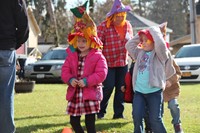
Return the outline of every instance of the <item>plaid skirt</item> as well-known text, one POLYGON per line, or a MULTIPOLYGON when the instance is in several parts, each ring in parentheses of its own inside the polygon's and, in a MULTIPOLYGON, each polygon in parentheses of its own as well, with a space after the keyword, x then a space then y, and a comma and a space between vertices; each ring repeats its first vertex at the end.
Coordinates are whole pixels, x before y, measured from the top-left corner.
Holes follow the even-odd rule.
POLYGON ((77 88, 76 91, 75 95, 73 99, 73 100, 68 102, 67 110, 67 114, 74 116, 79 116, 83 115, 90 114, 98 113, 100 109, 100 101, 85 100, 84 102, 83 97, 83 89, 81 88, 77 88))

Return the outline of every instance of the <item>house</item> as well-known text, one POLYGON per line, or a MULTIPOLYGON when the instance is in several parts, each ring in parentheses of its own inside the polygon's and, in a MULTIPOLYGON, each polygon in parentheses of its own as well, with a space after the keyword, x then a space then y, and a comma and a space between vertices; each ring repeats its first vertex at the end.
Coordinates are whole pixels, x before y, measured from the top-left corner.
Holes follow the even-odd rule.
MULTIPOLYGON (((127 20, 129 20, 133 28, 134 35, 135 34, 140 30, 149 28, 151 26, 156 26, 160 25, 152 21, 138 15, 134 13, 130 12, 128 12, 127 15, 127 20)), ((173 31, 172 29, 168 28, 167 27, 166 39, 169 43, 170 39, 169 41, 170 36, 170 33, 174 32, 173 31)))
POLYGON ((19 49, 18 48, 16 52, 19 58, 20 57, 35 56, 38 55, 36 56, 41 56, 41 52, 38 49, 38 36, 42 35, 41 34, 41 32, 34 15, 31 7, 27 7, 27 11, 29 24, 29 37, 26 43, 22 45, 19 49), (35 51, 37 52, 34 52, 35 51), (30 54, 32 55, 29 55, 30 54))
MULTIPOLYGON (((184 45, 186 45, 191 44, 192 40, 191 38, 191 34, 187 34, 189 35, 186 35, 170 42, 170 45, 173 49, 172 54, 174 54, 184 45)), ((199 1, 196 5, 196 43, 200 43, 200 0, 199 1)))

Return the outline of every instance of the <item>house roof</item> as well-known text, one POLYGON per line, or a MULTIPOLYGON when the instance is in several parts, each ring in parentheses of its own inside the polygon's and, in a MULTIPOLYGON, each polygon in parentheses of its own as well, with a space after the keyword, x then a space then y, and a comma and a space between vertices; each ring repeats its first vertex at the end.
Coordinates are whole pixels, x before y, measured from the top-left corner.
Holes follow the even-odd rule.
POLYGON ((170 42, 170 46, 173 46, 178 44, 182 44, 191 43, 191 34, 188 34, 188 35, 181 37, 170 42))
MULTIPOLYGON (((150 20, 140 16, 134 13, 130 12, 128 12, 127 15, 127 20, 129 20, 131 24, 134 29, 139 30, 147 28, 151 26, 156 26, 160 25, 150 20)), ((167 32, 169 33, 173 32, 173 30, 169 28, 167 28, 167 32)))

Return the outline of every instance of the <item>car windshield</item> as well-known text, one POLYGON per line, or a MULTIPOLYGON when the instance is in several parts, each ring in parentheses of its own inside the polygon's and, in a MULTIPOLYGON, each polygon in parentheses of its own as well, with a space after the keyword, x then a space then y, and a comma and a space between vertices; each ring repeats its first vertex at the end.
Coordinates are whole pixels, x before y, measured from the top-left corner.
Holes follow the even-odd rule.
POLYGON ((179 50, 175 56, 175 58, 183 58, 196 57, 200 57, 200 46, 195 46, 193 47, 183 47, 179 50))
POLYGON ((65 50, 54 50, 47 52, 42 58, 41 60, 65 60, 65 59, 67 55, 65 50))

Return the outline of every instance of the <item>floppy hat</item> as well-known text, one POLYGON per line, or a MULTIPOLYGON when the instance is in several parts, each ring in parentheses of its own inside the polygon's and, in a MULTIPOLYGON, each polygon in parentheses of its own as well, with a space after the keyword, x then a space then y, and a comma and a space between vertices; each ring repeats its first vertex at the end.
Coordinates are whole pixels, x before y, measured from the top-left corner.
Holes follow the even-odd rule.
POLYGON ((122 0, 115 0, 113 4, 112 9, 111 8, 110 12, 107 13, 106 17, 109 17, 116 13, 125 12, 131 11, 133 9, 131 7, 127 5, 126 7, 124 4, 120 1, 122 0))
POLYGON ((78 18, 78 20, 76 21, 74 25, 74 29, 72 31, 68 36, 68 40, 69 44, 74 46, 74 48, 77 48, 77 43, 76 45, 77 38, 78 36, 85 37, 87 40, 88 46, 89 44, 91 48, 97 48, 95 49, 102 48, 103 46, 103 44, 99 38, 98 39, 97 33, 97 29, 95 24, 91 17, 87 14, 86 9, 81 7, 87 7, 88 0, 86 3, 82 6, 76 7, 76 9, 82 9, 80 10, 75 10, 75 8, 73 8, 72 12, 76 18, 77 16, 78 18))

